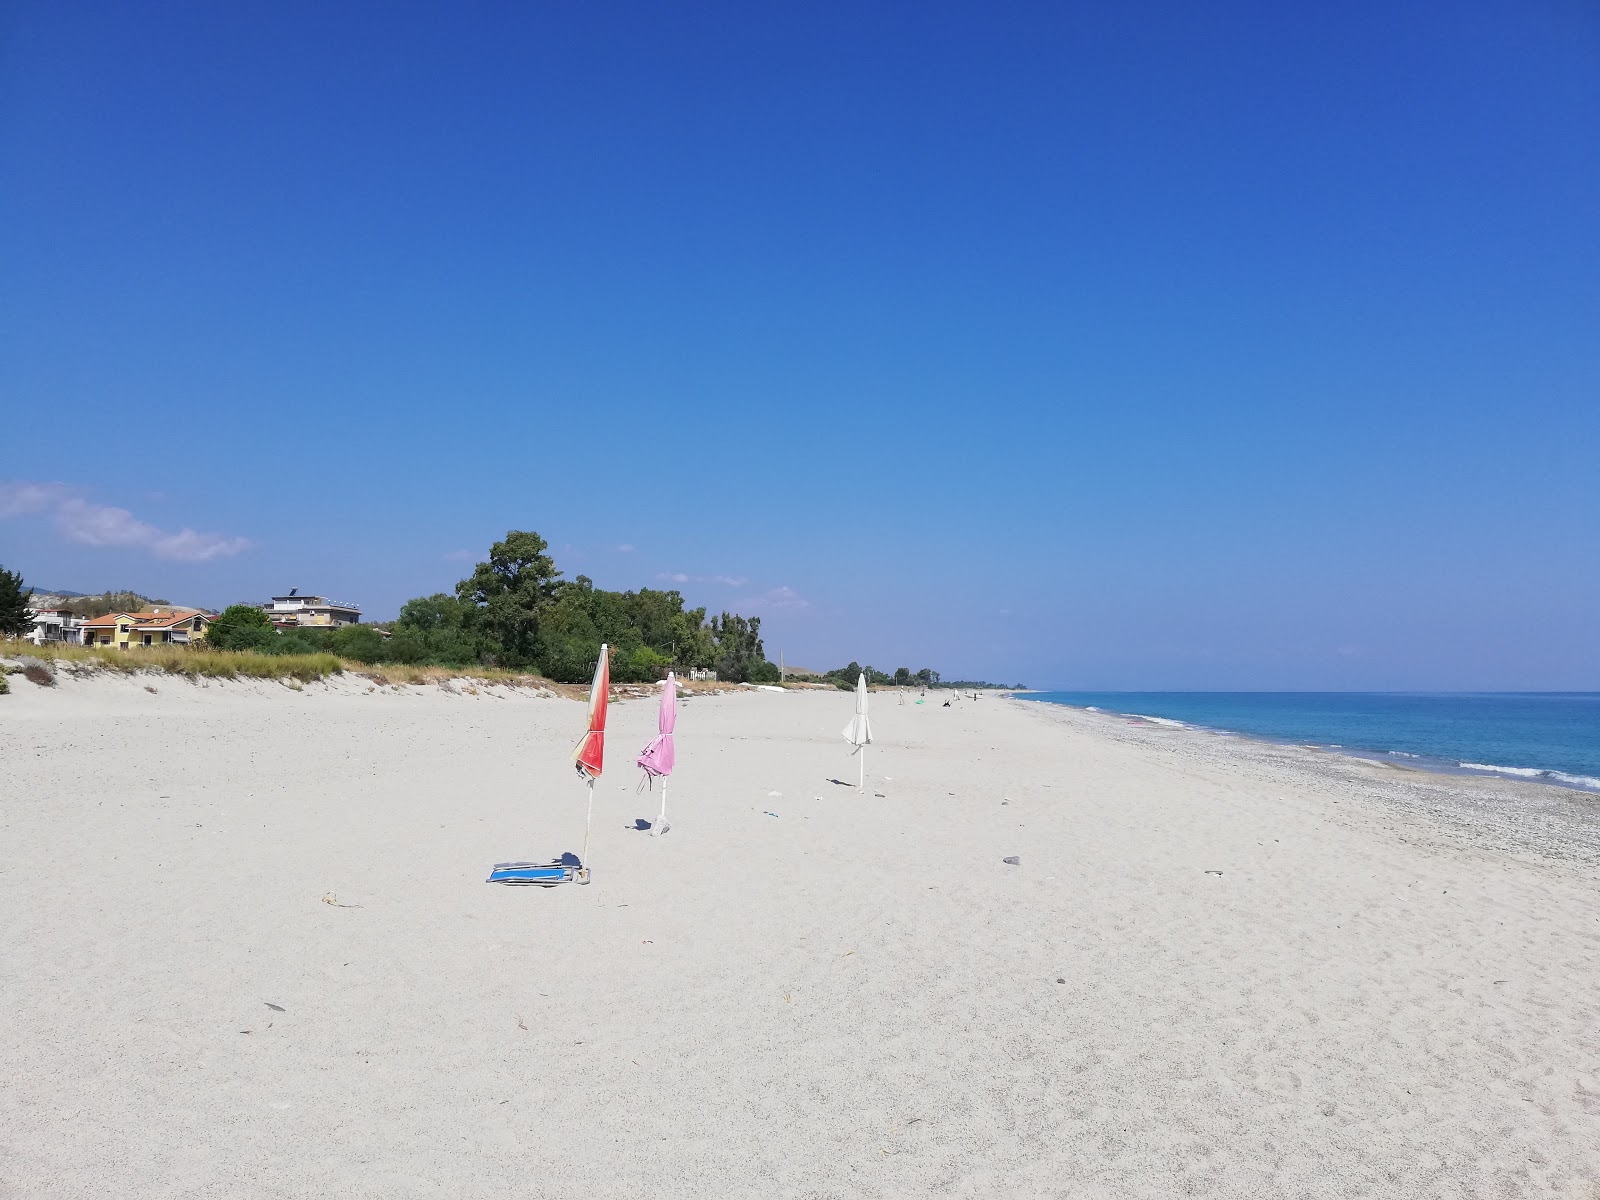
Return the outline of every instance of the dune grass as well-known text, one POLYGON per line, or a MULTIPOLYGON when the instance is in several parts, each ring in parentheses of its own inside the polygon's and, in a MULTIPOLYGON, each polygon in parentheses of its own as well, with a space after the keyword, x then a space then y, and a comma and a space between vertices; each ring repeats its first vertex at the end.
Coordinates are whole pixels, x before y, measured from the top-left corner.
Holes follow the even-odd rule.
MULTIPOLYGON (((330 653, 267 655, 245 651, 238 652, 170 645, 122 649, 61 644, 34 645, 20 640, 0 640, 0 655, 26 658, 71 669, 98 670, 131 674, 143 671, 181 675, 193 678, 258 678, 312 682, 345 672, 383 686, 421 686, 460 683, 534 688, 575 699, 587 699, 588 684, 559 684, 533 674, 483 665, 453 667, 398 664, 369 664, 340 658, 330 653)), ((716 693, 732 685, 694 682, 679 681, 681 691, 716 693)), ((613 690, 624 695, 640 685, 618 685, 613 690)))
POLYGON ((524 673, 484 666, 450 667, 397 664, 369 664, 341 659, 330 653, 276 655, 170 646, 133 647, 127 650, 59 644, 37 646, 21 640, 0 642, 0 654, 34 659, 51 664, 71 664, 73 668, 131 673, 144 671, 183 675, 188 677, 290 679, 308 683, 347 671, 382 685, 434 685, 462 679, 490 684, 557 689, 550 681, 524 673))
POLYGON ((344 665, 346 670, 384 684, 397 685, 406 684, 417 685, 438 684, 450 681, 466 679, 483 683, 551 689, 558 686, 541 677, 506 669, 479 665, 454 667, 386 663, 382 664, 366 664, 345 660, 344 665))
POLYGON ((54 673, 40 663, 30 663, 23 669, 22 676, 36 685, 50 687, 56 686, 54 673))
POLYGON ((91 647, 56 644, 37 646, 21 640, 0 644, 0 653, 94 669, 129 673, 151 671, 191 677, 293 679, 309 682, 342 672, 346 666, 335 655, 324 653, 276 656, 169 645, 132 648, 125 651, 110 647, 91 647))

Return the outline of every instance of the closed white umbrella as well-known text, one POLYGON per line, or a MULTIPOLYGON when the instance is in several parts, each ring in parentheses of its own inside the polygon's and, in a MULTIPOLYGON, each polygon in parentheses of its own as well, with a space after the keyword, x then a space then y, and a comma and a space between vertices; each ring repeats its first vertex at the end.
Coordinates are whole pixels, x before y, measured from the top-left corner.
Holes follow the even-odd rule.
POLYGON ((860 755, 860 773, 859 790, 864 793, 864 779, 865 747, 872 742, 870 721, 868 714, 868 688, 864 673, 858 675, 855 714, 842 732, 843 737, 854 747, 851 753, 860 755))

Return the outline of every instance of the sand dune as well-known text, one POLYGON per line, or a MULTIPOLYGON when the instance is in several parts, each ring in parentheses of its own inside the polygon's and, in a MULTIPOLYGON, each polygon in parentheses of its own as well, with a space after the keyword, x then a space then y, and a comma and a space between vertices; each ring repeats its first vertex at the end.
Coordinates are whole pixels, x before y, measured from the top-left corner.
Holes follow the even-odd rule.
POLYGON ((1539 785, 1447 780, 1333 757, 995 699, 875 708, 869 796, 826 781, 855 775, 839 733, 853 702, 844 692, 693 697, 681 709, 671 834, 657 839, 630 827, 656 810, 630 762, 655 727, 652 700, 615 704, 592 850, 594 885, 543 891, 485 886, 489 864, 579 847, 584 795, 567 762, 583 707, 563 698, 281 685, 97 679, 41 689, 20 681, 0 703, 0 903, 6 948, 0 971, 0 1192, 21 1197, 920 1196, 1600 1197, 1600 803, 1539 785))

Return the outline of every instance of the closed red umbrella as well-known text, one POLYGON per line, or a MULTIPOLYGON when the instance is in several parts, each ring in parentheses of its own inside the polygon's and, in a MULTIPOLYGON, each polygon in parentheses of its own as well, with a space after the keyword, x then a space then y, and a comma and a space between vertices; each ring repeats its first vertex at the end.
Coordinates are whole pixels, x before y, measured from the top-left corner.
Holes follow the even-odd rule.
POLYGON ((603 772, 604 738, 609 696, 609 674, 608 645, 602 644, 591 688, 587 730, 572 755, 578 773, 585 781, 588 791, 588 808, 580 882, 589 882, 587 849, 592 825, 594 782, 603 772))

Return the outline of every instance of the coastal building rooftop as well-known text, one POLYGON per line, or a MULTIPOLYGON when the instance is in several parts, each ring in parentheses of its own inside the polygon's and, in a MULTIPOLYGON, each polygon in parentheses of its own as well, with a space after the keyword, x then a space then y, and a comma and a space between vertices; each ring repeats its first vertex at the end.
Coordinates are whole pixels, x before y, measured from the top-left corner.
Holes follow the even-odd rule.
POLYGON ((259 606, 271 619, 274 625, 281 627, 335 627, 361 622, 361 608, 355 604, 334 600, 322 595, 300 593, 298 588, 290 588, 287 594, 273 596, 269 602, 259 606))

